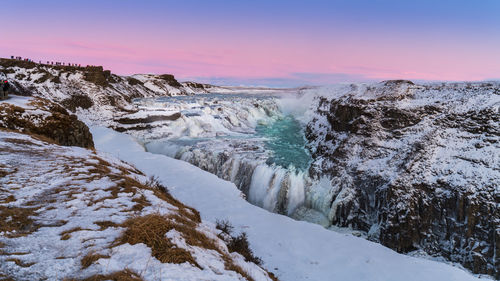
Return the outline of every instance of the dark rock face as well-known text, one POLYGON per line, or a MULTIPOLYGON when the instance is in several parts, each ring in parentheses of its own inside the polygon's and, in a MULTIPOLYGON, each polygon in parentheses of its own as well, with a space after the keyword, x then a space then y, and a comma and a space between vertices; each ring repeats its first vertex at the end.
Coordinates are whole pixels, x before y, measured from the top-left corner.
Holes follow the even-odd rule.
POLYGON ((180 118, 182 114, 178 112, 171 115, 156 115, 148 116, 144 118, 129 118, 127 117, 115 120, 120 124, 138 124, 151 123, 161 121, 174 121, 180 118))
POLYGON ((66 146, 77 146, 85 148, 94 148, 93 139, 88 127, 78 119, 76 115, 71 115, 62 107, 43 99, 35 99, 30 103, 28 108, 23 108, 5 103, 0 105, 0 128, 14 130, 23 133, 39 135, 45 137, 58 144, 66 146))
POLYGON ((112 76, 110 71, 108 70, 104 70, 102 66, 98 66, 94 67, 86 67, 84 73, 84 80, 88 81, 100 86, 105 87, 109 86, 110 83, 112 83, 116 82, 112 76))
POLYGON ((31 96, 32 94, 32 93, 31 89, 28 89, 19 84, 17 81, 13 80, 8 82, 12 85, 11 86, 8 93, 21 96, 31 96))
POLYGON ((183 82, 183 84, 189 87, 197 89, 209 89, 214 86, 211 86, 213 85, 199 83, 195 82, 187 81, 189 82, 183 82))
POLYGON ((373 87, 352 86, 333 96, 324 95, 318 98, 316 116, 306 127, 306 136, 311 144, 314 160, 310 172, 315 177, 327 176, 332 179, 333 188, 329 200, 330 209, 322 210, 333 224, 350 227, 368 232, 368 237, 400 252, 409 252, 417 249, 458 262, 475 273, 489 274, 499 279, 500 211, 500 114, 498 106, 500 100, 498 84, 442 84, 416 85, 408 81, 385 81, 373 87))
POLYGON ((182 85, 175 79, 173 75, 169 74, 162 74, 164 75, 160 75, 159 78, 164 80, 167 81, 168 84, 173 87, 182 87, 182 85))

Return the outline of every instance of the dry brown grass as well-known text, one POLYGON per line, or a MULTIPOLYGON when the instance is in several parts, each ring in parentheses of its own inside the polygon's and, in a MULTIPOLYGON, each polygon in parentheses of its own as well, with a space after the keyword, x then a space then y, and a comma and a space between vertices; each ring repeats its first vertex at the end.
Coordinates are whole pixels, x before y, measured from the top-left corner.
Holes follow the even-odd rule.
POLYGON ((4 253, 3 247, 4 248, 6 246, 5 243, 0 242, 0 255, 3 255, 4 253))
POLYGON ((188 262, 195 266, 200 267, 191 254, 186 250, 178 247, 165 237, 165 234, 171 230, 175 230, 179 232, 188 245, 216 251, 220 254, 225 263, 225 269, 237 272, 246 279, 251 281, 253 280, 244 269, 234 263, 230 256, 222 251, 217 245, 215 241, 196 229, 198 222, 194 221, 187 217, 176 214, 165 216, 158 214, 152 214, 145 216, 131 218, 121 225, 126 228, 122 235, 114 244, 117 245, 128 243, 132 245, 139 243, 143 243, 151 248, 153 256, 163 263, 181 263, 188 262))
MULTIPOLYGON (((243 268, 235 264, 229 254, 221 249, 216 241, 196 229, 201 220, 200 215, 197 210, 186 205, 175 199, 157 179, 151 178, 147 183, 142 183, 135 179, 131 174, 141 174, 132 168, 126 168, 119 166, 114 166, 96 155, 97 164, 94 164, 87 179, 88 181, 98 180, 104 177, 110 178, 116 185, 107 189, 109 196, 95 200, 94 204, 101 201, 118 198, 119 194, 124 193, 134 196, 132 200, 135 204, 130 211, 140 212, 144 208, 152 205, 141 191, 146 190, 152 191, 155 196, 174 206, 178 209, 177 213, 166 216, 158 214, 153 214, 131 218, 121 224, 110 221, 98 221, 94 223, 102 230, 112 227, 123 227, 124 231, 111 247, 127 243, 132 245, 142 243, 151 248, 152 255, 163 263, 183 263, 187 262, 195 266, 200 267, 194 258, 188 250, 180 248, 164 236, 169 230, 177 230, 188 245, 217 251, 224 261, 226 270, 235 271, 248 280, 253 280, 243 268), (111 166, 116 168, 120 171, 112 172, 111 166)), ((8 209, 0 207, 0 230, 8 229, 27 234, 34 231, 38 228, 30 217, 34 215, 37 208, 26 208, 8 209), (12 217, 12 221, 6 222, 6 217, 12 217), (3 226, 8 223, 8 227, 3 226)), ((84 280, 141 280, 138 275, 128 270, 106 275, 96 275, 84 280)), ((49 199, 55 200, 62 195, 70 198, 74 195, 83 191, 79 189, 67 188, 54 189, 49 199)), ((107 258, 108 256, 91 252, 81 259, 82 268, 87 268, 101 258, 107 258)), ((62 240, 70 239, 73 232, 84 230, 79 226, 60 233, 62 240)), ((69 174, 72 170, 69 165, 66 170, 69 174)), ((33 205, 40 204, 40 201, 32 201, 33 205)), ((33 145, 28 142, 24 143, 18 144, 33 145)))
POLYGON ((227 245, 230 252, 236 252, 240 254, 244 257, 246 261, 252 262, 258 265, 262 265, 262 260, 254 255, 253 252, 250 247, 249 244, 246 233, 244 232, 239 235, 235 237, 232 237, 231 241, 227 245))
POLYGON ((247 280, 250 281, 254 281, 254 279, 250 277, 246 271, 238 265, 235 264, 231 259, 227 257, 223 257, 225 262, 225 269, 228 270, 233 271, 238 273, 242 276, 247 280))
POLYGON ((100 227, 99 231, 102 231, 110 227, 118 227, 121 225, 111 221, 97 221, 93 223, 97 225, 100 227))
POLYGON ((132 199, 132 202, 136 203, 132 208, 131 210, 137 212, 142 211, 143 208, 147 206, 151 206, 151 204, 146 198, 144 195, 141 195, 140 197, 132 199))
POLYGON ((91 252, 82 258, 81 263, 83 269, 85 269, 89 267, 91 265, 98 260, 102 258, 108 258, 111 256, 107 255, 99 254, 92 252, 91 252))
POLYGON ((61 237, 60 239, 63 240, 67 240, 71 238, 71 233, 84 230, 90 230, 88 229, 83 229, 80 227, 75 227, 68 230, 64 231, 60 233, 61 237))
POLYGON ((103 281, 107 280, 118 281, 143 281, 143 279, 136 273, 128 269, 124 269, 124 270, 116 272, 110 274, 102 275, 102 274, 91 276, 87 278, 83 279, 78 279, 81 281, 103 281))
POLYGON ((0 274, 0 280, 5 281, 17 281, 13 278, 8 276, 1 273, 0 274))
POLYGON ((258 265, 262 265, 262 260, 254 255, 251 249, 248 241, 247 234, 244 232, 236 236, 232 235, 234 228, 230 222, 226 220, 216 220, 216 228, 223 232, 218 236, 226 242, 229 252, 236 252, 240 254, 244 257, 246 261, 252 262, 258 265))
POLYGON ((183 249, 179 248, 168 239, 165 234, 176 227, 176 223, 175 223, 163 216, 155 214, 145 216, 132 218, 126 221, 123 225, 126 229, 120 238, 116 241, 116 245, 128 243, 132 245, 140 243, 144 243, 151 248, 153 256, 163 263, 174 263, 178 264, 188 262, 198 267, 199 267, 195 260, 189 252, 183 249))
POLYGON ((8 258, 10 259, 6 259, 6 261, 10 261, 14 262, 17 266, 24 267, 29 267, 35 264, 36 263, 26 263, 18 259, 14 258, 8 258))
POLYGON ((24 139, 10 138, 3 138, 3 141, 14 144, 19 145, 36 146, 34 145, 38 146, 38 145, 29 140, 24 139))
MULTIPOLYGON (((0 201, 0 203, 4 203, 3 204, 12 202, 16 201, 15 197, 14 195, 10 195, 8 196, 4 199, 5 200, 0 201)), ((0 172, 0 177, 1 175, 1 170, 0 172)))
MULTIPOLYGON (((103 201, 107 199, 117 199, 119 193, 131 193, 133 197, 141 190, 152 190, 155 196, 171 204, 179 209, 179 213, 198 223, 201 222, 199 212, 195 209, 185 205, 176 199, 169 193, 167 188, 160 184, 160 183, 156 178, 152 178, 146 183, 141 183, 131 176, 130 173, 137 173, 137 171, 132 170, 121 167, 116 167, 122 172, 119 174, 113 174, 109 168, 113 166, 108 162, 96 156, 92 159, 99 161, 89 172, 91 174, 95 174, 91 177, 87 178, 89 182, 103 177, 104 176, 108 177, 117 184, 105 190, 110 192, 112 195, 91 201, 95 204, 103 201)), ((134 198, 132 201, 137 204, 133 206, 131 211, 139 211, 152 204, 142 195, 138 198, 134 198)))
POLYGON ((29 252, 5 252, 4 255, 10 255, 8 256, 17 255, 27 255, 31 253, 29 252))
MULTIPOLYGON (((151 178, 144 184, 139 182, 129 174, 138 172, 120 168, 121 174, 115 174, 109 169, 112 165, 106 161, 96 156, 94 159, 99 163, 90 171, 97 177, 105 175, 118 184, 107 189, 112 195, 93 201, 95 203, 109 199, 113 199, 118 198, 118 193, 130 193, 133 197, 141 190, 152 190, 155 196, 165 201, 178 208, 178 213, 167 216, 163 216, 158 214, 152 214, 145 216, 133 217, 120 225, 108 221, 96 222, 102 230, 108 227, 115 227, 120 226, 125 228, 121 237, 115 241, 114 246, 128 243, 132 245, 139 243, 143 243, 152 249, 152 255, 160 261, 166 263, 180 263, 189 262, 195 266, 199 267, 191 253, 184 249, 178 247, 165 237, 165 234, 172 229, 178 231, 189 245, 214 250, 220 253, 224 260, 226 269, 237 272, 248 280, 253 280, 242 268, 235 264, 229 256, 218 248, 216 242, 201 232, 195 229, 201 221, 199 212, 195 209, 185 205, 173 197, 157 178, 151 178)), ((132 211, 139 211, 151 204, 144 195, 131 200, 137 204, 132 207, 132 211)))
POLYGON ((18 237, 27 235, 37 230, 39 226, 35 224, 34 220, 31 218, 40 207, 29 208, 11 207, 0 206, 0 230, 8 232, 7 237, 18 237))

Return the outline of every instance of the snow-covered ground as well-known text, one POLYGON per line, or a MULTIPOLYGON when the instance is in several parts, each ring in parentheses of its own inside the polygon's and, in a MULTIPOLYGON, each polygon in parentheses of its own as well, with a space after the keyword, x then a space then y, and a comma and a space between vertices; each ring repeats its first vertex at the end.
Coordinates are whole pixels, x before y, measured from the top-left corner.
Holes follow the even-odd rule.
POLYGON ((276 273, 281 280, 376 280, 386 281, 395 280, 477 280, 478 278, 459 268, 442 263, 401 255, 379 244, 347 234, 342 234, 327 230, 318 225, 294 220, 285 216, 274 214, 252 205, 242 198, 241 193, 234 185, 185 162, 160 155, 145 152, 144 148, 130 136, 102 127, 91 127, 97 149, 111 154, 134 165, 148 175, 156 175, 167 186, 175 197, 199 210, 203 219, 213 222, 217 219, 227 219, 235 225, 239 231, 247 231, 249 240, 257 256, 261 257, 266 268, 276 273))
POLYGON ((9 278, 16 280, 69 280, 91 277, 102 281, 95 275, 121 274, 125 276, 138 276, 144 280, 244 280, 243 276, 236 272, 234 266, 238 267, 255 280, 270 280, 266 272, 254 263, 246 262, 239 253, 230 252, 213 224, 200 222, 196 218, 196 211, 175 200, 150 184, 147 177, 130 165, 96 151, 75 147, 66 147, 41 141, 37 137, 0 130, 0 279, 9 278), (180 261, 170 262, 160 261, 155 249, 156 244, 147 244, 148 239, 136 240, 135 230, 143 228, 137 223, 148 223, 146 237, 155 235, 158 220, 168 226, 164 238, 170 246, 161 253, 174 260, 178 257, 167 251, 174 251, 190 262, 180 261), (203 246, 206 241, 212 248, 203 246))

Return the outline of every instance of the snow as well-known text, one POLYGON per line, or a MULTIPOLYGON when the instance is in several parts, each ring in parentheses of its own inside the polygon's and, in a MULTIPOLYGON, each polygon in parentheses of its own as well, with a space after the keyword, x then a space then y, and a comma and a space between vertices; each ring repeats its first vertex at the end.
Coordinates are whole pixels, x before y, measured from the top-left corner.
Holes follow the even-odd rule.
POLYGON ((31 97, 26 97, 13 95, 9 95, 9 98, 6 100, 0 102, 1 103, 7 103, 16 106, 26 108, 24 107, 28 107, 28 104, 34 99, 31 97))
POLYGON ((261 257, 267 269, 276 273, 279 280, 378 280, 382 281, 401 280, 477 280, 478 278, 459 268, 442 263, 402 255, 380 245, 354 236, 330 231, 318 225, 294 220, 288 217, 268 212, 247 202, 235 185, 189 164, 166 156, 145 152, 143 147, 130 136, 118 133, 106 128, 95 126, 91 128, 97 149, 115 156, 134 165, 148 175, 156 175, 169 189, 176 198, 200 211, 203 219, 213 222, 217 219, 227 219, 241 231, 247 232, 251 246, 257 256, 261 257))
MULTIPOLYGON (((130 177, 144 183, 148 179, 133 167, 114 158, 95 151, 76 147, 65 147, 44 142, 23 134, 0 131, 0 215, 6 210, 26 210, 34 207, 36 211, 30 216, 34 223, 24 223, 28 228, 35 227, 34 231, 26 231, 20 228, 21 233, 4 229, 0 234, 0 277, 11 276, 16 280, 62 280, 87 277, 96 274, 106 274, 127 269, 137 273, 145 280, 241 280, 242 276, 233 271, 226 270, 224 260, 219 252, 186 244, 180 234, 175 237, 168 233, 172 238, 171 242, 188 250, 201 268, 188 263, 176 264, 163 263, 152 256, 151 249, 142 243, 112 246, 125 228, 119 224, 134 216, 143 216, 149 214, 175 214, 180 210, 175 206, 155 195, 152 190, 132 187, 135 192, 124 192, 119 187, 127 170, 130 177), (89 253, 97 253, 109 257, 102 257, 87 268, 82 268, 81 259, 89 253), (150 203, 138 211, 133 208, 136 203, 132 200, 142 196, 150 203), (98 221, 111 221, 117 225, 101 230, 98 221), (117 195, 113 195, 113 188, 118 188, 117 195), (64 239, 64 231, 71 234, 64 239), (22 265, 17 264, 14 259, 22 265)), ((231 257, 234 263, 240 265, 254 280, 269 280, 265 271, 254 264, 244 261, 242 256, 236 253, 230 253, 222 240, 217 237, 218 232, 212 223, 199 223, 196 229, 215 241, 221 251, 231 257)), ((6 223, 13 220, 17 223, 19 218, 6 217, 6 223)))

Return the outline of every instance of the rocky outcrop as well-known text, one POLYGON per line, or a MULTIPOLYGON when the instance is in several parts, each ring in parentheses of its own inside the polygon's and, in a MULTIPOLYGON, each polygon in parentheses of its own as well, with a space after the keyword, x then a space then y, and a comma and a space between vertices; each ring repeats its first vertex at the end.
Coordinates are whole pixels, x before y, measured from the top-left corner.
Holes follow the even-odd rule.
POLYGON ((98 120, 106 117, 110 114, 102 114, 107 110, 113 112, 127 112, 134 109, 131 105, 132 100, 136 98, 144 98, 179 95, 186 95, 208 92, 208 85, 191 83, 183 84, 177 81, 173 75, 169 74, 156 75, 150 74, 139 74, 131 76, 118 76, 100 66, 89 66, 85 67, 39 64, 34 62, 0 58, 0 79, 7 79, 13 85, 11 93, 15 95, 31 95, 41 97, 60 104, 73 112, 79 107, 86 109, 95 109, 93 114, 99 113, 98 120))
POLYGON ((442 256, 451 261, 460 263, 475 273, 485 273, 500 278, 499 262, 500 228, 500 112, 500 85, 496 83, 456 84, 436 84, 416 85, 410 81, 399 80, 382 82, 376 85, 352 85, 327 91, 317 98, 315 117, 307 126, 306 133, 314 159, 310 171, 313 177, 329 177, 333 184, 321 210, 333 224, 366 231, 368 237, 400 252, 408 252, 419 249, 433 256, 442 256))
POLYGON ((116 79, 114 79, 111 73, 112 72, 108 70, 104 70, 102 66, 97 66, 93 67, 87 67, 83 69, 84 79, 86 81, 91 82, 99 86, 106 87, 107 87, 112 83, 116 83, 116 79))
POLYGON ((94 148, 93 139, 88 127, 74 115, 69 114, 64 108, 47 100, 38 98, 32 98, 25 108, 8 103, 0 103, 0 128, 16 131, 27 134, 32 134, 44 137, 60 145, 69 146, 77 146, 85 148, 94 148))
POLYGON ((175 79, 174 75, 168 74, 161 74, 163 75, 159 75, 159 78, 163 80, 167 81, 168 85, 175 87, 182 87, 182 85, 175 79))

